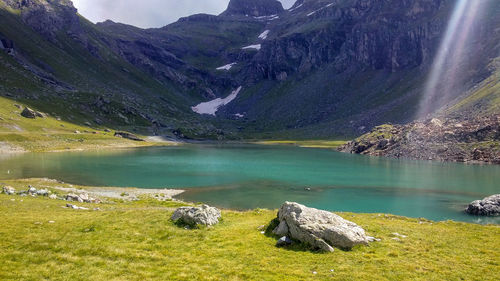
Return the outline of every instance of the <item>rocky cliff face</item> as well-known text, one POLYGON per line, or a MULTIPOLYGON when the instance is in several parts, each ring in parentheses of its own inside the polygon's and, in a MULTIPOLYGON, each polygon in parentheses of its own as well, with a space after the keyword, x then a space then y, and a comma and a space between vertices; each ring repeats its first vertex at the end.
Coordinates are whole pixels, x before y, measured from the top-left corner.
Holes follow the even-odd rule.
POLYGON ((66 32, 76 39, 81 40, 86 40, 82 30, 76 8, 75 9, 71 1, 67 0, 5 0, 5 3, 12 8, 20 11, 23 22, 41 34, 46 38, 56 43, 56 38, 59 32, 66 32))
MULTIPOLYGON (((388 122, 403 123, 413 121, 424 88, 424 84, 456 2, 452 0, 300 0, 286 11, 277 0, 231 0, 225 12, 218 16, 201 14, 187 17, 162 28, 142 29, 109 21, 95 25, 81 19, 69 0, 1 0, 10 8, 19 11, 20 16, 2 10, 5 16, 1 19, 0 38, 13 43, 19 51, 17 61, 45 83, 63 85, 66 90, 90 93, 110 101, 106 106, 106 112, 110 112, 114 100, 128 110, 118 110, 122 116, 129 115, 141 116, 126 122, 130 126, 136 120, 145 120, 157 129, 155 124, 162 124, 160 131, 177 132, 196 138, 202 136, 190 127, 208 127, 213 131, 246 137, 282 134, 291 137, 322 138, 361 135, 377 125, 388 122), (202 102, 225 97, 241 85, 242 90, 234 100, 218 109, 215 117, 196 114, 190 108, 202 102), (36 48, 24 39, 28 36, 37 37, 40 43, 36 48), (9 29, 5 26, 16 26, 17 32, 9 29), (18 17, 22 25, 16 25, 18 17)), ((484 0, 490 6, 481 16, 481 23, 474 31, 475 37, 466 46, 472 62, 462 80, 466 82, 454 89, 458 97, 496 70, 486 67, 499 56, 500 48, 498 44, 500 20, 496 15, 500 12, 500 1, 484 0)), ((474 104, 481 104, 481 95, 477 95, 479 100, 474 104)), ((106 120, 106 113, 98 119, 106 120)))
POLYGON ((433 160, 463 162, 482 162, 500 164, 500 115, 487 117, 467 119, 431 119, 424 122, 415 122, 405 125, 385 125, 377 127, 372 131, 338 149, 343 152, 378 156, 399 157, 426 160, 433 160))
POLYGON ((223 16, 242 16, 261 17, 279 14, 284 11, 282 4, 276 0, 231 0, 226 11, 221 14, 223 16))

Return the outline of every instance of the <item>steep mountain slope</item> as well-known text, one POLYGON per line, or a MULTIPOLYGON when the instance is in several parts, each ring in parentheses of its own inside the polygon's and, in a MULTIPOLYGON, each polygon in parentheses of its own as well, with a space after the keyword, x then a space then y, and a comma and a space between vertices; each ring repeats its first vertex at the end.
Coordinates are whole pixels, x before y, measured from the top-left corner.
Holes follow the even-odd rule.
MULTIPOLYGON (((77 14, 70 1, 58 0, 0 0, 0 39, 14 47, 0 54, 2 73, 0 88, 2 95, 23 101, 77 123, 87 122, 157 134, 194 138, 250 138, 259 137, 320 138, 357 136, 385 122, 404 123, 418 118, 419 106, 425 92, 425 86, 457 1, 451 0, 298 0, 292 8, 285 10, 277 0, 231 0, 227 10, 218 16, 201 14, 190 16, 162 28, 144 29, 109 21, 94 25, 77 14), (191 107, 210 100, 216 115, 196 114, 191 107), (228 103, 216 105, 240 87, 241 91, 228 103)), ((431 103, 426 110, 445 114, 466 115, 474 114, 478 106, 485 107, 484 112, 497 113, 498 80, 496 60, 500 53, 500 19, 496 16, 500 10, 500 1, 484 0, 486 8, 479 14, 480 21, 463 47, 469 61, 458 66, 466 70, 448 88, 452 93, 449 98, 431 103)))
MULTIPOLYGON (((14 47, 0 53, 2 76, 1 88, 3 96, 22 101, 41 110, 79 124, 90 123, 95 126, 104 125, 152 133, 156 131, 171 131, 181 127, 196 128, 199 118, 190 111, 189 104, 202 99, 202 94, 185 92, 184 85, 173 80, 161 81, 123 59, 121 55, 113 50, 107 42, 107 37, 96 26, 77 15, 70 1, 0 1, 0 39, 14 47)), ((200 131, 212 129, 200 126, 200 131)))
MULTIPOLYGON (((451 1, 310 1, 298 3, 278 19, 269 23, 266 29, 270 30, 268 39, 262 42, 262 48, 251 60, 243 75, 253 86, 223 110, 226 116, 237 113, 244 113, 247 118, 257 120, 258 130, 272 130, 289 129, 314 137, 331 136, 341 133, 356 135, 375 125, 387 122, 405 122, 415 119, 428 74, 455 3, 451 1)), ((480 52, 466 52, 472 61, 468 71, 460 81, 468 81, 455 86, 456 97, 490 75, 487 65, 500 53, 498 46, 498 20, 499 2, 490 1, 489 14, 483 14, 484 19, 467 49, 480 52)), ((443 105, 435 103, 433 111, 443 105)))

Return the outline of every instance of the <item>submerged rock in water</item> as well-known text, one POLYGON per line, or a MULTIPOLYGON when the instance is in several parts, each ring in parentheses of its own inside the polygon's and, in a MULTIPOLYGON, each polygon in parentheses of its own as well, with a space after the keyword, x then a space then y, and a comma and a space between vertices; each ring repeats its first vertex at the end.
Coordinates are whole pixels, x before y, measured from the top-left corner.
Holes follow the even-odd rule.
POLYGON ((496 216, 500 215, 500 194, 496 194, 485 198, 482 200, 478 200, 471 202, 468 206, 466 210, 466 212, 473 215, 486 216, 496 216))
POLYGON ((348 221, 337 215, 330 212, 307 207, 294 202, 285 202, 279 210, 278 215, 279 225, 273 232, 280 235, 285 235, 294 239, 308 244, 316 248, 329 252, 333 252, 335 247, 348 250, 357 245, 362 244, 368 244, 368 239, 363 228, 352 222, 348 221))
POLYGON ((208 226, 217 224, 221 215, 220 210, 214 207, 211 207, 207 205, 203 205, 200 207, 182 207, 177 209, 174 213, 171 218, 175 222, 181 222, 190 225, 204 225, 208 226))

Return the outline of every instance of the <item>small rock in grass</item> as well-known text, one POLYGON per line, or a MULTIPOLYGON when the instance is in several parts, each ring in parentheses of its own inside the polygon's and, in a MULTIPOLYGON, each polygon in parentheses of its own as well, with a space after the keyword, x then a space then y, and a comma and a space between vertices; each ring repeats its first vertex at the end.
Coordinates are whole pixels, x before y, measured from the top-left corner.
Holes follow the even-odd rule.
POLYGON ((41 190, 37 190, 36 193, 37 195, 42 196, 48 196, 50 193, 51 192, 46 189, 39 189, 41 190))
POLYGON ((36 195, 37 191, 38 190, 34 187, 30 185, 28 187, 27 193, 31 195, 36 195))
POLYGON ((53 194, 52 194, 48 196, 50 197, 48 198, 53 199, 57 199, 57 195, 53 194))
POLYGON ((72 204, 66 204, 66 207, 69 208, 75 209, 78 210, 78 209, 81 210, 89 210, 88 208, 82 207, 77 206, 72 204))
POLYGON ((50 220, 52 221, 48 221, 48 223, 52 224, 56 222, 54 221, 50 220))
POLYGON ((292 244, 293 242, 289 237, 285 236, 282 237, 277 241, 276 246, 279 247, 286 246, 292 244))
POLYGON ((408 238, 406 237, 408 236, 397 233, 391 233, 395 236, 397 236, 403 238, 408 238))
POLYGON ((2 189, 3 193, 8 194, 6 195, 11 195, 15 194, 16 190, 12 187, 8 186, 4 186, 2 189))
POLYGON ((378 242, 382 240, 374 237, 368 236, 367 235, 367 240, 370 242, 378 242))
POLYGON ((209 226, 214 225, 218 223, 221 217, 221 213, 219 209, 207 205, 203 205, 199 207, 181 207, 175 210, 174 214, 171 216, 172 221, 176 222, 180 221, 188 225, 204 225, 209 226))

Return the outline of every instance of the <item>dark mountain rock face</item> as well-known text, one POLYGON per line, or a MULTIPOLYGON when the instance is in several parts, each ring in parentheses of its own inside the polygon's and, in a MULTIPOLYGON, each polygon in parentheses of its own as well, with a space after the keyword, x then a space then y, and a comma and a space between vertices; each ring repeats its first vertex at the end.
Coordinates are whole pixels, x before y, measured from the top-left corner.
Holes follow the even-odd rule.
MULTIPOLYGON (((0 0, 19 14, 0 9, 0 37, 16 46, 17 60, 22 67, 29 70, 47 94, 53 90, 90 93, 113 101, 96 110, 100 120, 110 119, 109 115, 118 115, 117 122, 125 122, 128 127, 136 120, 143 120, 146 126, 151 126, 161 133, 176 130, 191 138, 200 138, 207 135, 198 131, 224 131, 226 136, 235 135, 246 137, 284 131, 288 137, 322 138, 359 135, 382 123, 405 123, 413 121, 428 74, 456 3, 452 0, 298 0, 291 9, 285 10, 277 0, 231 0, 226 11, 219 16, 202 14, 189 16, 162 28, 142 29, 110 21, 94 25, 82 19, 69 0, 0 0), (234 100, 219 109, 214 117, 194 113, 190 107, 217 98, 224 98, 241 85, 242 90, 234 100), (34 36, 40 36, 36 55, 31 55, 33 46, 23 38, 34 36), (8 28, 19 21, 24 23, 15 27, 17 31, 8 28), (121 118, 128 114, 135 118, 121 118)), ((489 8, 478 17, 482 20, 473 32, 474 36, 464 47, 471 63, 463 66, 465 74, 455 92, 457 97, 498 70, 495 63, 499 53, 500 1, 485 0, 489 8)), ((3 89, 9 93, 17 90, 3 89)))
POLYGON ((28 0, 5 0, 6 4, 13 8, 21 11, 21 16, 23 21, 32 28, 42 34, 48 39, 54 42, 56 41, 57 32, 61 31, 65 31, 80 40, 85 37, 81 28, 80 21, 76 10, 70 0, 48 0, 44 1, 28 0))
POLYGON ((284 11, 282 4, 276 0, 231 0, 226 11, 221 14, 223 16, 233 16, 238 15, 245 16, 260 17, 280 14, 280 13, 284 11))

